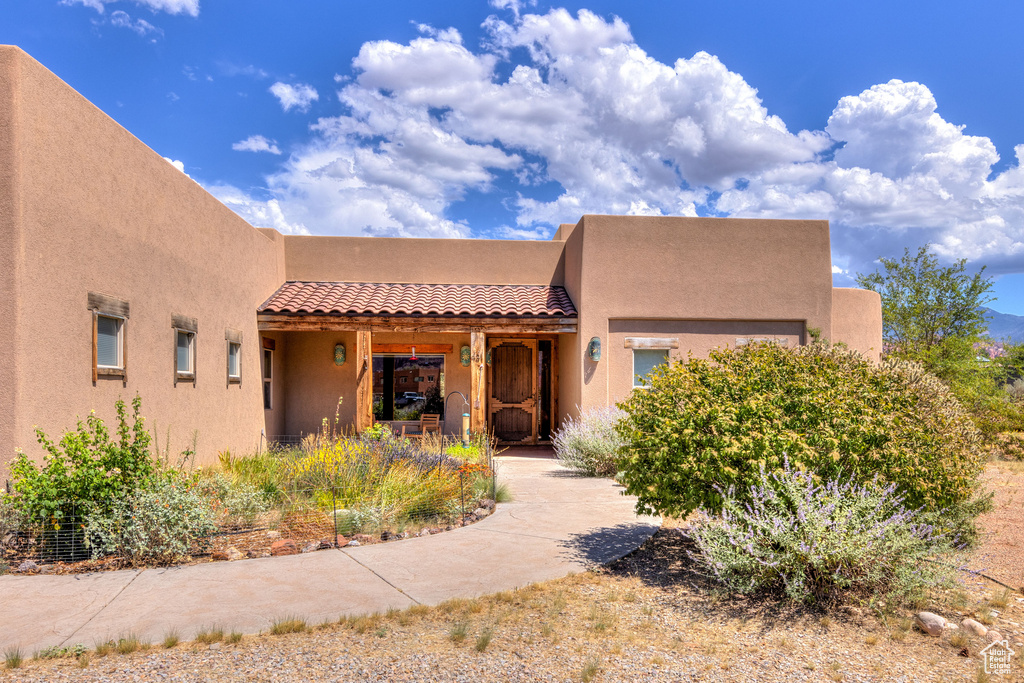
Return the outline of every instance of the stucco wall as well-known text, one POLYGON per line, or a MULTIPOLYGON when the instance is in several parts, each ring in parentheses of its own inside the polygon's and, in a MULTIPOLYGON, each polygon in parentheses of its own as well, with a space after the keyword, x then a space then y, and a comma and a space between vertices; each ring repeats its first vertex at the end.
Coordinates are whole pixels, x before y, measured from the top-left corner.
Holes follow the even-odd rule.
POLYGON ((831 341, 844 343, 851 348, 860 352, 875 362, 879 361, 882 348, 882 319, 880 294, 872 291, 853 288, 833 288, 832 329, 831 341))
POLYGON ((626 340, 632 338, 656 339, 677 340, 680 347, 668 350, 669 360, 686 360, 688 356, 706 357, 711 350, 717 348, 735 348, 737 339, 757 338, 778 340, 790 349, 804 343, 804 326, 802 322, 788 321, 754 320, 725 321, 715 320, 650 320, 616 319, 609 321, 608 345, 604 352, 603 362, 607 360, 611 369, 609 381, 610 402, 618 402, 626 398, 633 388, 633 348, 626 348, 626 340))
POLYGON ((6 462, 14 447, 16 430, 18 385, 16 345, 16 329, 18 313, 18 269, 21 251, 20 231, 21 193, 17 170, 20 160, 20 149, 18 144, 20 88, 20 61, 4 57, 4 52, 0 48, 0 350, 0 414, 0 478, 6 475, 6 462))
MULTIPOLYGON (((709 321, 790 321, 822 329, 825 336, 831 335, 832 313, 831 265, 827 221, 787 221, 744 219, 592 216, 584 216, 566 239, 566 263, 570 262, 574 239, 580 242, 582 308, 577 345, 582 381, 580 404, 585 408, 615 401, 614 378, 632 377, 632 355, 609 341, 610 319, 631 319, 709 321), (585 352, 591 337, 600 337, 604 352, 601 362, 592 362, 585 352)), ((694 339, 695 350, 717 345, 714 333, 706 339, 694 339)))
POLYGON ((255 450, 264 421, 261 395, 259 338, 254 311, 282 282, 280 241, 258 232, 35 61, 16 48, 1 47, 0 72, 5 77, 4 102, 4 120, 17 119, 13 131, 0 134, 7 145, 13 133, 17 149, 0 149, 20 191, 15 241, 22 246, 16 253, 18 328, 11 354, 17 371, 14 437, 0 443, 3 461, 17 445, 38 456, 32 424, 56 436, 93 410, 107 420, 113 417, 113 400, 142 394, 143 412, 164 443, 169 428, 172 453, 186 447, 197 429, 201 460, 213 458, 218 450, 255 450), (127 301, 131 312, 125 327, 127 342, 127 383, 111 378, 92 381, 92 321, 87 298, 92 291, 127 301), (198 320, 196 383, 173 383, 174 354, 173 313, 198 320), (242 331, 242 385, 227 385, 225 329, 242 331))
POLYGON ((558 242, 489 240, 453 240, 371 237, 285 236, 286 276, 290 280, 407 283, 500 284, 561 284, 563 279, 562 244, 558 242))

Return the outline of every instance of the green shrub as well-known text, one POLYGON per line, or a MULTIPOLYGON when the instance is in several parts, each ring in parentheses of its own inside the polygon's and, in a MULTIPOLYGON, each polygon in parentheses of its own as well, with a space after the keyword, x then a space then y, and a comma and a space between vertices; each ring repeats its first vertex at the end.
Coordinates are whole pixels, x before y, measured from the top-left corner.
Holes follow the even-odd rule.
POLYGON ((158 479, 147 489, 139 489, 114 502, 109 512, 95 512, 86 517, 85 534, 93 550, 93 556, 116 555, 136 566, 149 563, 168 564, 186 558, 195 546, 202 547, 205 539, 216 530, 215 515, 209 500, 193 483, 173 474, 158 479))
POLYGON ((953 553, 948 537, 929 525, 920 523, 915 513, 906 509, 893 484, 881 489, 875 481, 864 485, 832 481, 818 484, 811 473, 798 471, 784 462, 783 469, 769 475, 762 471, 741 496, 733 488, 723 491, 721 518, 703 517, 690 533, 698 550, 690 555, 704 570, 736 592, 778 591, 799 602, 831 605, 848 593, 905 601, 924 595, 927 589, 950 581, 949 559, 953 553))
POLYGON ((762 468, 769 473, 780 469, 784 459, 824 480, 848 479, 862 484, 878 476, 883 484, 893 483, 909 507, 934 512, 969 509, 978 492, 978 476, 984 464, 977 429, 947 388, 915 363, 888 360, 876 366, 858 354, 818 343, 789 350, 774 344, 754 344, 738 350, 713 350, 708 360, 694 359, 655 369, 649 390, 635 390, 621 406, 629 416, 620 423, 620 433, 628 440, 621 479, 629 494, 638 496, 638 510, 683 518, 698 507, 717 514, 725 503, 720 491, 750 483, 762 468))
POLYGON ((592 476, 611 476, 617 473, 621 448, 627 443, 617 431, 617 424, 625 415, 621 410, 611 407, 586 410, 578 418, 568 417, 553 437, 553 444, 556 456, 564 466, 581 474, 592 476))
POLYGON ((117 423, 116 438, 112 439, 102 420, 92 414, 73 431, 66 432, 58 443, 52 443, 41 429, 36 429, 37 439, 47 453, 40 468, 23 453, 19 453, 12 464, 13 502, 30 522, 51 525, 58 529, 73 516, 94 512, 106 513, 116 501, 137 488, 145 486, 154 474, 156 466, 149 450, 150 436, 140 415, 141 400, 137 395, 132 402, 132 427, 128 423, 125 404, 120 400, 116 401, 117 423))

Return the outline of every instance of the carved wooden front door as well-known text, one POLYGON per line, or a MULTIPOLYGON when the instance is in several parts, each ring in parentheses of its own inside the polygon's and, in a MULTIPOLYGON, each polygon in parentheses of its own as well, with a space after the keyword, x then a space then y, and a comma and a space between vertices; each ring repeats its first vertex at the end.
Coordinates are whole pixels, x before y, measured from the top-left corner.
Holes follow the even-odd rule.
POLYGON ((537 339, 492 338, 488 340, 488 352, 490 359, 488 366, 488 411, 490 426, 499 442, 506 444, 535 444, 537 440, 537 405, 538 401, 537 372, 537 339))

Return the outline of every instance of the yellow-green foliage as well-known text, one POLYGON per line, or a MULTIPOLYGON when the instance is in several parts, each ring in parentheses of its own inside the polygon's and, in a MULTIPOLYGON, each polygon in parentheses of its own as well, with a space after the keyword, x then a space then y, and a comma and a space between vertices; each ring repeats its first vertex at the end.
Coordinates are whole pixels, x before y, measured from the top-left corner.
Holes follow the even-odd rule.
POLYGON ((699 507, 718 513, 723 501, 717 488, 743 490, 762 467, 769 473, 780 470, 785 459, 825 480, 869 481, 877 474, 883 482, 894 482, 910 507, 934 511, 965 506, 977 492, 977 478, 983 466, 978 430, 946 387, 917 364, 890 360, 874 366, 859 354, 818 344, 790 350, 775 345, 757 344, 734 350, 713 350, 708 360, 692 359, 657 370, 651 377, 651 389, 634 391, 621 406, 629 414, 619 426, 628 443, 621 479, 641 510, 682 518, 699 507))
POLYGON ((459 499, 459 476, 453 461, 443 458, 432 458, 411 450, 401 443, 387 443, 382 447, 376 442, 346 438, 319 442, 313 449, 298 456, 283 467, 290 487, 301 490, 316 490, 317 503, 322 507, 333 505, 338 508, 373 508, 381 523, 415 515, 440 514, 459 499))

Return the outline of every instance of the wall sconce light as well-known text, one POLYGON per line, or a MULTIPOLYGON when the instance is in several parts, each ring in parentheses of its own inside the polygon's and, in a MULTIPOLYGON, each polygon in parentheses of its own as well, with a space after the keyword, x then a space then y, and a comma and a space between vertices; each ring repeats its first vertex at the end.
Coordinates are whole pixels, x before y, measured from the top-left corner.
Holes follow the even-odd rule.
POLYGON ((335 345, 334 352, 334 362, 336 366, 340 366, 344 365, 346 358, 346 349, 344 345, 339 343, 335 345))
POLYGON ((600 361, 601 357, 601 342, 599 337, 593 337, 590 341, 588 347, 588 354, 591 361, 596 362, 600 361))
POLYGON ((469 367, 471 360, 471 351, 469 346, 465 345, 460 348, 460 362, 463 367, 469 367))

